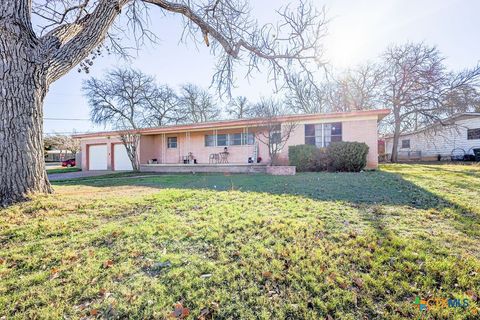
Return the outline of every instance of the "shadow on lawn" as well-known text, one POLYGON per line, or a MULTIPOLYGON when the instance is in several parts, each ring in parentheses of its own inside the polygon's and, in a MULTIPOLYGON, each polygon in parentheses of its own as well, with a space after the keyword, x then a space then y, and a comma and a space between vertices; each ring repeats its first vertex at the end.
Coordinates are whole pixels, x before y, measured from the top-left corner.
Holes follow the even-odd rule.
POLYGON ((453 205, 444 199, 404 179, 399 175, 382 171, 351 173, 300 173, 294 176, 242 175, 204 174, 152 175, 140 173, 135 176, 126 175, 89 178, 52 182, 56 185, 82 185, 98 187, 127 186, 145 186, 157 188, 200 189, 221 190, 232 190, 297 195, 319 200, 332 201, 343 201, 355 204, 374 204, 405 205, 417 208, 428 208, 453 205))
MULTIPOLYGON (((104 176, 53 182, 54 185, 81 185, 97 187, 136 186, 143 186, 162 189, 166 188, 187 189, 204 189, 221 191, 232 190, 275 194, 296 195, 322 201, 339 201, 348 203, 352 205, 395 205, 406 206, 418 209, 434 209, 452 208, 456 213, 453 218, 455 228, 470 235, 474 227, 480 223, 480 215, 472 211, 463 204, 452 202, 417 185, 404 179, 400 174, 382 171, 371 171, 359 173, 300 173, 294 176, 245 175, 239 174, 234 175, 214 174, 176 174, 167 175, 136 173, 126 173, 104 176)), ((430 183, 435 184, 434 179, 430 183)))

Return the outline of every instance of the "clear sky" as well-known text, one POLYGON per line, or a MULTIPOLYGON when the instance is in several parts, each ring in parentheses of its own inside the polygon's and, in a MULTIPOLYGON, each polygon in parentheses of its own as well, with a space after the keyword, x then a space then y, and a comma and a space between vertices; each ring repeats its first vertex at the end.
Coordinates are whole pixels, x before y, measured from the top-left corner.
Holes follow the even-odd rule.
MULTIPOLYGON (((328 34, 324 42, 325 51, 323 59, 328 61, 331 68, 338 69, 353 67, 369 60, 375 60, 389 44, 398 43, 423 41, 430 45, 436 45, 445 56, 448 67, 456 70, 477 64, 480 60, 480 42, 477 35, 480 29, 480 1, 476 0, 313 0, 320 7, 325 4, 328 19, 328 34)), ((96 131, 104 128, 93 126, 89 121, 79 120, 49 120, 48 118, 89 119, 89 106, 81 91, 82 81, 92 76, 100 77, 108 70, 117 66, 125 66, 137 68, 148 74, 154 75, 159 83, 167 84, 175 88, 187 82, 195 83, 206 88, 210 85, 215 59, 206 47, 198 47, 179 43, 182 28, 179 17, 171 15, 165 16, 156 8, 151 10, 152 30, 161 38, 157 45, 149 45, 137 53, 131 62, 123 61, 114 56, 107 56, 97 59, 89 74, 79 73, 75 69, 52 85, 45 101, 44 114, 44 133, 62 133, 96 131)), ((254 80, 246 81, 240 71, 234 95, 244 95, 254 102, 259 97, 273 94, 271 85, 267 82, 264 74, 256 74, 254 80)), ((253 14, 262 22, 273 22, 276 18, 274 11, 282 5, 296 1, 272 0, 252 1, 254 8, 253 14)))

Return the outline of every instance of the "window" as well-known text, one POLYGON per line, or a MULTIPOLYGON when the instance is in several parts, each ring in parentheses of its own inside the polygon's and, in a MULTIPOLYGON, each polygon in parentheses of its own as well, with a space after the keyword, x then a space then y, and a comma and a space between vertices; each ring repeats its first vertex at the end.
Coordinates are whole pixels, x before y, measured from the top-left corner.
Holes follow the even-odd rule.
POLYGON ((228 135, 226 134, 220 134, 218 135, 217 136, 217 146, 227 146, 228 144, 228 135))
POLYGON ((205 146, 215 146, 215 135, 205 135, 205 146))
POLYGON ((402 140, 402 147, 400 148, 406 149, 410 148, 410 139, 404 139, 406 140, 402 140))
POLYGON ((235 133, 233 134, 227 134, 209 135, 205 135, 205 146, 209 147, 218 146, 229 146, 250 145, 254 145, 254 133, 235 133))
POLYGON ((167 148, 177 148, 177 137, 168 137, 167 140, 167 148))
POLYGON ((331 142, 335 142, 342 141, 342 122, 337 123, 315 124, 305 124, 305 144, 314 145, 318 147, 327 147, 331 142))
POLYGON ((467 132, 467 139, 469 140, 473 140, 480 139, 480 128, 477 128, 473 129, 468 129, 467 132))
POLYGON ((275 131, 271 133, 271 139, 270 137, 271 141, 271 144, 277 144, 281 143, 281 132, 277 131, 275 131))
POLYGON ((270 143, 273 144, 278 144, 282 142, 281 139, 282 139, 281 134, 281 126, 279 125, 274 127, 270 134, 270 143))
POLYGON ((238 145, 242 145, 242 133, 236 133, 234 134, 230 134, 229 137, 229 145, 231 146, 238 145))
POLYGON ((253 145, 254 143, 254 134, 252 133, 248 133, 246 134, 242 134, 243 138, 243 144, 246 145, 253 145))

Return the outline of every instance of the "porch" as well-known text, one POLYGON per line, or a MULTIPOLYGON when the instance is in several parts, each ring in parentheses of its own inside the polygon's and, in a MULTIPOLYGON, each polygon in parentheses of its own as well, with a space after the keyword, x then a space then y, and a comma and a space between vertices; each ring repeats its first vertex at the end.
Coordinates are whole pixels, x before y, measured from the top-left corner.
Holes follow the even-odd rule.
POLYGON ((257 142, 251 128, 245 127, 231 128, 208 130, 172 132, 158 134, 142 135, 140 142, 140 162, 143 168, 170 168, 165 170, 170 170, 172 165, 181 168, 190 172, 189 165, 194 165, 197 169, 201 166, 208 169, 198 169, 206 171, 196 171, 199 172, 214 172, 212 168, 216 166, 226 173, 225 167, 238 167, 231 170, 242 172, 251 165, 264 164, 268 163, 268 150, 263 146, 257 142))
POLYGON ((238 173, 255 174, 284 175, 296 175, 296 170, 295 166, 271 166, 264 164, 143 164, 139 167, 141 172, 172 173, 223 173, 234 174, 238 173))
POLYGON ((264 164, 142 164, 140 167, 140 172, 174 173, 266 173, 268 167, 264 164))

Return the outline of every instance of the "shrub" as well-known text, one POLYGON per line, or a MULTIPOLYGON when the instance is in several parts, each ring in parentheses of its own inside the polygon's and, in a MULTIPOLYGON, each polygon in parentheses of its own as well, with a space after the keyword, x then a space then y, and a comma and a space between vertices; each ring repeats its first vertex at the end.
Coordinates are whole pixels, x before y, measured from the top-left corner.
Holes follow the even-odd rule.
POLYGON ((312 165, 314 169, 313 171, 324 171, 328 170, 329 160, 326 148, 317 148, 317 151, 314 157, 312 165))
POLYGON ((365 143, 355 142, 337 142, 330 144, 327 148, 327 152, 329 160, 329 165, 331 170, 336 171, 358 172, 365 168, 367 161, 367 156, 369 148, 365 143))
POLYGON ((296 166, 296 171, 298 172, 313 171, 312 164, 317 148, 312 145, 298 145, 294 146, 289 146, 288 152, 289 162, 291 166, 296 166))
POLYGON ((353 142, 335 142, 326 148, 318 148, 312 145, 302 145, 290 146, 288 152, 290 165, 296 166, 297 172, 320 171, 324 171, 328 170, 333 171, 338 171, 357 172, 362 170, 366 165, 367 160, 366 160, 369 148, 365 143, 353 142))
POLYGON ((317 171, 322 171, 327 169, 328 159, 325 149, 320 149, 312 145, 298 145, 294 146, 290 146, 288 151, 289 155, 289 161, 290 165, 296 166, 296 172, 317 171))

